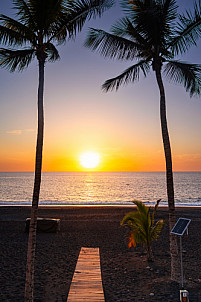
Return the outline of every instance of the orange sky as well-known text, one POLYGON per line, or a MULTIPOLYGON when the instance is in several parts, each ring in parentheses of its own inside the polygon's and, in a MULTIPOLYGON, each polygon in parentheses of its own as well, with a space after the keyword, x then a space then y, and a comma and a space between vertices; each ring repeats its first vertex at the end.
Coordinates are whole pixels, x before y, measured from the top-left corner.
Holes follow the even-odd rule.
MULTIPOLYGON (((157 87, 153 86, 150 98, 150 91, 146 85, 154 84, 153 80, 143 82, 123 88, 117 93, 113 92, 106 94, 101 92, 98 84, 102 81, 97 80, 95 92, 87 91, 83 97, 82 93, 74 89, 58 88, 58 94, 54 92, 58 84, 56 80, 54 87, 51 82, 46 84, 45 99, 45 131, 44 138, 43 171, 81 171, 86 170, 79 163, 80 154, 87 151, 93 151, 99 153, 101 157, 100 165, 94 170, 103 171, 165 171, 165 163, 161 135, 159 115, 159 100, 157 87)), ((29 73, 38 73, 35 66, 23 74, 15 74, 9 81, 11 86, 18 87, 14 97, 12 90, 1 89, 5 101, 0 112, 2 113, 0 138, 1 142, 0 155, 0 171, 34 171, 36 135, 36 123, 37 119, 36 98, 37 83, 28 83, 29 73), (22 82, 26 83, 25 93, 20 91, 22 82)), ((170 84, 166 85, 168 89, 167 100, 167 111, 173 158, 173 171, 201 171, 201 121, 200 117, 201 103, 199 99, 190 99, 185 91, 174 89, 170 90, 170 84)))
MULTIPOLYGON (((94 170, 103 171, 165 171, 165 163, 161 135, 159 115, 159 94, 153 72, 145 80, 142 75, 138 83, 120 88, 118 92, 102 93, 101 86, 106 79, 116 76, 133 63, 129 62, 119 62, 105 59, 83 47, 84 40, 89 26, 109 30, 121 13, 119 7, 114 7, 100 19, 92 20, 85 26, 83 31, 74 42, 68 42, 63 46, 59 48, 61 59, 53 64, 48 63, 45 68, 45 90, 44 97, 45 119, 44 151, 43 156, 43 171, 80 171, 87 170, 80 165, 79 157, 82 152, 91 151, 99 153, 101 157, 100 165, 94 170)), ((34 171, 37 118, 37 101, 38 65, 35 60, 24 73, 10 73, 6 70, 0 69, 0 85, 1 89, 0 102, 0 140, 1 144, 0 153, 0 171, 34 171)), ((201 98, 190 98, 183 88, 177 85, 171 84, 164 80, 167 103, 167 113, 173 158, 173 171, 201 171, 201 98)), ((201 63, 200 51, 201 41, 197 47, 190 50, 188 55, 180 59, 195 63, 201 63)), ((5 7, 11 2, 4 1, 5 7)), ((183 1, 178 1, 179 5, 183 5, 183 1)))
MULTIPOLYGON (((98 124, 90 129, 90 121, 88 126, 83 127, 79 124, 73 127, 72 123, 68 130, 67 125, 60 126, 63 122, 58 121, 57 126, 54 127, 52 123, 46 126, 44 141, 43 164, 43 171, 139 171, 165 171, 165 163, 161 137, 160 128, 149 126, 148 122, 144 122, 144 129, 141 124, 137 129, 135 128, 131 129, 125 125, 122 128, 115 124, 110 127, 105 123, 101 126, 98 124), (92 151, 100 154, 100 163, 95 169, 87 169, 81 166, 79 159, 80 155, 87 151, 92 151)), ((36 131, 30 129, 19 131, 11 131, 3 136, 5 144, 3 144, 0 153, 0 163, 1 171, 34 171, 36 131)), ((200 146, 200 141, 193 145, 193 149, 187 142, 188 140, 183 135, 183 139, 179 140, 175 134, 172 139, 173 163, 173 167, 175 171, 200 171, 201 163, 201 155, 199 154, 200 146)), ((189 135, 189 142, 192 139, 189 135)))

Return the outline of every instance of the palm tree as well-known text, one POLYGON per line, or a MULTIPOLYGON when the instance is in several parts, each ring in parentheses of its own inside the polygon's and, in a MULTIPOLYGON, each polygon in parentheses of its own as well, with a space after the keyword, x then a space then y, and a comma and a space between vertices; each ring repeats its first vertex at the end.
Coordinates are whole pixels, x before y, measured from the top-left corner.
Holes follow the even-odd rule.
POLYGON ((71 39, 75 38, 76 34, 81 30, 86 20, 92 17, 101 16, 104 11, 112 6, 112 0, 19 0, 13 0, 14 7, 16 10, 16 20, 4 15, 0 15, 0 43, 10 46, 7 48, 0 48, 0 66, 5 67, 12 72, 16 70, 21 71, 27 67, 35 57, 38 61, 39 71, 38 102, 38 128, 35 165, 35 176, 29 233, 27 257, 26 279, 25 292, 25 301, 33 301, 34 273, 34 265, 36 238, 37 215, 38 207, 41 178, 43 139, 44 123, 43 102, 44 80, 44 67, 47 61, 53 62, 59 59, 59 54, 53 43, 61 44, 65 42, 66 38, 71 39))
MULTIPOLYGON (((85 46, 89 47, 94 51, 96 50, 105 57, 122 60, 138 60, 135 64, 128 68, 118 76, 108 80, 102 86, 103 90, 107 92, 114 89, 118 90, 118 86, 139 80, 140 70, 146 77, 151 68, 155 74, 160 94, 160 115, 162 135, 165 156, 166 168, 166 175, 167 191, 169 211, 169 226, 171 230, 175 223, 175 211, 174 192, 171 149, 166 116, 166 99, 162 76, 162 72, 169 79, 184 86, 186 90, 192 95, 200 95, 201 75, 201 65, 195 64, 191 64, 174 59, 175 56, 186 51, 192 43, 188 42, 184 39, 184 31, 179 23, 179 17, 175 0, 132 0, 122 3, 126 16, 117 22, 112 28, 111 34, 99 29, 91 29, 85 42, 85 46)), ((171 276, 172 280, 178 280, 180 274, 179 267, 178 249, 176 236, 170 234, 171 272, 171 276)))
POLYGON ((129 212, 129 213, 125 215, 121 222, 121 225, 126 225, 129 227, 130 231, 129 243, 128 247, 135 247, 137 243, 142 243, 146 245, 147 254, 147 258, 148 262, 153 260, 153 256, 151 247, 151 243, 152 241, 156 241, 162 229, 164 222, 162 219, 156 222, 154 222, 154 217, 158 207, 160 200, 158 200, 154 208, 152 215, 150 215, 150 208, 149 208, 143 203, 139 201, 135 200, 133 202, 137 207, 137 211, 133 212, 129 212))
POLYGON ((197 1, 199 2, 194 2, 194 7, 193 12, 191 11, 186 11, 186 12, 185 16, 184 14, 180 16, 180 22, 179 26, 182 33, 182 39, 181 44, 178 44, 178 48, 179 46, 183 51, 183 45, 185 45, 184 49, 191 46, 191 45, 195 45, 197 46, 196 42, 201 36, 201 0, 197 1))

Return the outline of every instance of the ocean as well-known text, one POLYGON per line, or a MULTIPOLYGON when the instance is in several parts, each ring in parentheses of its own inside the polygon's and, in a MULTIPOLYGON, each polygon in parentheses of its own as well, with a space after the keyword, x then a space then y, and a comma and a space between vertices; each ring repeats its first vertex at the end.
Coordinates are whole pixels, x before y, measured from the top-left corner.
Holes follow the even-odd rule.
MULTIPOLYGON (((166 181, 165 172, 42 172, 42 178, 39 204, 44 205, 132 205, 132 200, 136 199, 144 202, 147 204, 154 204, 158 199, 162 199, 161 204, 167 205, 166 181)), ((30 205, 32 200, 32 195, 34 179, 34 172, 0 172, 0 205, 30 205)), ((201 206, 201 172, 174 172, 175 205, 186 205, 201 206)))

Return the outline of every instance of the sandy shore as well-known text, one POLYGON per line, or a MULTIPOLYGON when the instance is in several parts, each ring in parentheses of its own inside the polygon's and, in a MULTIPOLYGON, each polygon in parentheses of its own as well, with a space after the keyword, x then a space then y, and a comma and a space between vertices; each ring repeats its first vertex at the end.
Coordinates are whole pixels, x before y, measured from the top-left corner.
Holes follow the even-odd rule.
MULTIPOLYGON (((103 285, 106 302, 151 301, 158 302, 162 301, 175 302, 179 301, 179 285, 170 280, 169 229, 167 221, 159 239, 153 245, 154 260, 149 269, 141 245, 134 249, 128 249, 128 229, 119 225, 124 215, 135 207, 99 206, 72 206, 54 207, 44 206, 39 208, 39 217, 61 218, 61 229, 59 233, 41 233, 37 234, 37 242, 35 272, 35 301, 60 302, 66 300, 79 252, 81 247, 99 247, 100 251, 103 285), (150 297, 150 293, 155 294, 150 297)), ((0 206, 0 230, 1 234, 0 247, 1 270, 0 279, 0 301, 23 301, 25 276, 26 254, 28 236, 25 232, 25 219, 30 216, 30 207, 6 206, 0 206)), ((184 217, 192 219, 189 228, 189 235, 183 235, 183 250, 184 272, 186 283, 185 288, 190 292, 190 302, 201 302, 201 207, 178 207, 177 212, 177 217, 184 217)), ((159 207, 157 219, 168 218, 167 207, 159 207)))

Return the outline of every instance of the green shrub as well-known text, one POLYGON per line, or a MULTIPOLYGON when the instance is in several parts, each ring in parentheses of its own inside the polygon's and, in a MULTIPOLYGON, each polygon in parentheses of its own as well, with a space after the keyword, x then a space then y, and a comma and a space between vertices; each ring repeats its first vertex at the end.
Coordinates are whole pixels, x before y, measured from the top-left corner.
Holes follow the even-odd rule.
POLYGON ((154 217, 159 204, 160 200, 158 200, 154 208, 152 215, 150 213, 150 207, 148 207, 143 203, 139 201, 135 200, 133 202, 137 207, 137 211, 126 214, 121 222, 121 225, 125 225, 129 227, 130 231, 129 244, 128 243, 129 248, 133 246, 134 248, 138 242, 139 243, 145 244, 147 253, 147 257, 148 261, 153 260, 153 256, 151 247, 151 243, 152 241, 156 241, 159 236, 160 231, 161 232, 164 222, 162 219, 156 222, 154 222, 154 217))

